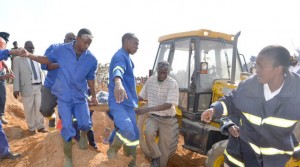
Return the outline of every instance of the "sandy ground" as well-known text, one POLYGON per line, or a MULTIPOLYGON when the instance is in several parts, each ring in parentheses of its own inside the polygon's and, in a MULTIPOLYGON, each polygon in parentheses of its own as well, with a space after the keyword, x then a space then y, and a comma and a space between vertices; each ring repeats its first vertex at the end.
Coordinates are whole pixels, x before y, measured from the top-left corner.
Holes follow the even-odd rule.
MULTIPOLYGON (((63 145, 61 137, 58 130, 55 130, 45 134, 41 133, 30 135, 27 131, 28 129, 25 121, 23 107, 22 103, 14 98, 12 94, 12 85, 7 83, 7 88, 6 117, 11 122, 7 125, 2 125, 7 136, 11 150, 22 154, 22 158, 15 160, 2 160, 0 163, 0 167, 59 167, 63 166, 63 145)), ((73 161, 74 167, 126 167, 130 159, 130 158, 123 156, 122 150, 119 150, 118 159, 110 162, 107 158, 106 153, 108 145, 103 144, 101 138, 104 128, 107 127, 113 128, 113 122, 107 117, 105 113, 96 111, 93 116, 93 128, 95 132, 95 139, 101 151, 101 154, 91 149, 83 150, 79 149, 78 143, 74 141, 73 148, 73 161)), ((182 146, 184 142, 181 136, 176 154, 176 155, 171 158, 168 163, 168 167, 203 167, 205 163, 206 157, 196 153, 183 149, 182 146)), ((137 166, 142 167, 149 167, 150 163, 143 155, 141 148, 139 146, 137 149, 138 154, 137 157, 137 166)), ((45 125, 49 124, 45 118, 45 125)))

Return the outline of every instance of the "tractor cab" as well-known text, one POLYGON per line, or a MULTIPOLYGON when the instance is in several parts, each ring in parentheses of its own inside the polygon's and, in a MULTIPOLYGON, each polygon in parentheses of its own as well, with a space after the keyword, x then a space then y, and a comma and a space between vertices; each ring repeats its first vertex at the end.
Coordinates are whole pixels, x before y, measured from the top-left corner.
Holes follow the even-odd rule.
MULTIPOLYGON (((171 66, 169 76, 175 79, 178 83, 180 94, 178 109, 180 133, 184 138, 184 148, 198 153, 206 155, 215 143, 226 140, 229 137, 221 134, 219 127, 220 127, 218 120, 214 120, 211 124, 202 123, 200 119, 202 112, 209 108, 210 105, 224 95, 230 93, 230 91, 236 88, 242 77, 235 77, 247 72, 242 70, 242 65, 246 63, 244 56, 238 53, 237 46, 237 42, 240 32, 235 35, 226 34, 209 30, 202 29, 200 30, 177 33, 163 36, 158 39, 160 44, 158 50, 154 65, 150 73, 156 74, 157 66, 158 62, 165 60, 169 62, 171 66)), ((223 151, 218 157, 222 161, 218 164, 222 164, 223 151)))
MULTIPOLYGON (((183 117, 186 117, 193 120, 200 120, 200 114, 209 107, 212 102, 213 96, 212 87, 215 81, 220 80, 226 82, 230 82, 232 76, 239 76, 242 71, 242 59, 236 55, 233 63, 234 41, 234 35, 230 35, 222 33, 210 31, 211 30, 197 30, 199 31, 194 31, 179 33, 163 36, 158 39, 160 43, 153 69, 153 73, 156 73, 156 67, 158 62, 165 60, 170 63, 171 67, 169 76, 170 76, 176 80, 180 89, 180 95, 179 108, 182 112, 183 117)), ((239 82, 240 78, 236 78, 232 83, 234 84, 239 82)))

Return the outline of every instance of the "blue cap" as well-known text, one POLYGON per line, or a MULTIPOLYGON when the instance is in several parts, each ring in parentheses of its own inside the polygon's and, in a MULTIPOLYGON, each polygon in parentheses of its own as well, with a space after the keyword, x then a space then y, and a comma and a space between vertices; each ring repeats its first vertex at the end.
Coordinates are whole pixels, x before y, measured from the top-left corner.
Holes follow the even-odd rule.
POLYGON ((0 32, 0 37, 2 37, 6 42, 6 44, 9 40, 9 38, 10 34, 6 32, 0 32))

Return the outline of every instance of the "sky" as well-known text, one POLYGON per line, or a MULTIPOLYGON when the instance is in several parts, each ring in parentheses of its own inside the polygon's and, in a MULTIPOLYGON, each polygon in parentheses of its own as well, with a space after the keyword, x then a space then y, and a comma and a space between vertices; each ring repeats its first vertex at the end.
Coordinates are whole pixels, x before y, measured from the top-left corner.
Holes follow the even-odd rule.
POLYGON ((140 43, 138 52, 131 57, 135 65, 134 72, 136 76, 146 76, 153 65, 159 44, 158 41, 159 36, 179 32, 201 29, 209 29, 215 31, 231 34, 235 34, 241 30, 238 46, 239 52, 243 54, 247 57, 256 56, 261 49, 266 46, 272 44, 284 45, 292 54, 296 54, 295 49, 300 48, 300 26, 299 22, 300 4, 299 0, 224 0, 108 0, 106 1, 96 0, 0 0, 0 31, 10 32, 10 40, 8 44, 8 48, 12 48, 12 41, 18 41, 20 47, 24 47, 25 41, 30 40, 35 44, 35 54, 43 55, 48 46, 54 43, 62 43, 66 32, 72 32, 76 33, 82 28, 89 28, 95 37, 89 49, 96 57, 101 64, 109 63, 111 58, 118 49, 121 48, 121 39, 122 35, 128 32, 133 32, 139 39, 140 43))

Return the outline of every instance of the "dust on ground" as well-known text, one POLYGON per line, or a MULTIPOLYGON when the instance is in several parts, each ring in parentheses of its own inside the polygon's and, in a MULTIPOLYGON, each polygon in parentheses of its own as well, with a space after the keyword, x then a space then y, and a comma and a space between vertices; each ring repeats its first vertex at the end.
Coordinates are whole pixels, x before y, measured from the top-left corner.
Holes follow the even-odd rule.
MULTIPOLYGON (((29 134, 24 115, 23 106, 21 102, 13 97, 12 88, 12 84, 7 84, 6 91, 7 89, 7 95, 5 117, 10 123, 7 125, 2 125, 8 139, 11 151, 21 153, 22 157, 16 160, 4 160, 0 161, 0 167, 59 167, 63 166, 63 145, 61 137, 58 130, 55 130, 48 133, 38 133, 34 135, 29 134)), ((113 129, 113 123, 104 112, 99 112, 95 111, 93 115, 93 129, 95 133, 95 139, 101 151, 101 154, 91 149, 84 150, 80 150, 77 142, 73 142, 73 167, 126 167, 131 158, 123 156, 122 148, 119 152, 117 160, 108 160, 106 154, 108 147, 108 145, 103 144, 101 137, 105 128, 108 127, 113 129)), ((180 136, 177 153, 168 161, 168 167, 204 167, 205 165, 206 156, 195 153, 182 148, 183 143, 183 137, 180 136)), ((140 147, 137 147, 137 167, 149 167, 150 163, 147 158, 145 158, 140 147)), ((48 123, 47 119, 45 119, 45 125, 49 124, 48 123)))

